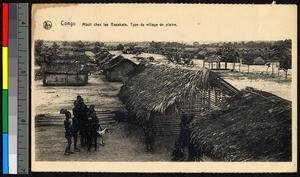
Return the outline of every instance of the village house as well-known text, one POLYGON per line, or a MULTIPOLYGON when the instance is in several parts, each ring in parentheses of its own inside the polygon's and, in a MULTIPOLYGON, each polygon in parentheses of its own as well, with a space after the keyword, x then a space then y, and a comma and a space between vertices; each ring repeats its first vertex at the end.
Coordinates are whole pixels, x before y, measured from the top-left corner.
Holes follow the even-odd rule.
POLYGON ((127 77, 126 74, 136 67, 138 65, 133 62, 133 61, 123 58, 122 59, 108 68, 106 69, 105 73, 106 79, 110 81, 123 82, 125 81, 127 77))
POLYGON ((191 132, 190 141, 190 151, 189 155, 191 159, 199 162, 204 155, 219 161, 233 162, 256 161, 291 161, 292 157, 292 134, 291 130, 292 112, 292 102, 267 92, 257 90, 253 88, 246 88, 223 103, 219 110, 207 112, 200 114, 196 114, 194 119, 189 127, 191 132))
POLYGON ((75 64, 69 63, 56 63, 58 64, 49 65, 45 65, 42 67, 43 77, 43 85, 46 86, 82 86, 87 84, 88 82, 88 75, 87 66, 74 63, 75 64))
POLYGON ((194 114, 198 112, 203 112, 207 110, 212 110, 217 109, 222 102, 227 98, 237 93, 237 89, 218 76, 217 74, 206 68, 203 68, 197 71, 194 70, 184 69, 178 66, 173 66, 161 64, 141 64, 128 73, 129 78, 122 87, 118 95, 120 99, 124 102, 130 115, 134 115, 136 120, 141 123, 146 122, 150 122, 153 126, 157 135, 175 135, 180 133, 180 122, 183 114, 194 114))
POLYGON ((105 74, 106 69, 107 69, 119 62, 125 58, 121 55, 116 55, 118 56, 111 56, 107 58, 106 59, 101 61, 100 64, 101 70, 102 68, 105 74))

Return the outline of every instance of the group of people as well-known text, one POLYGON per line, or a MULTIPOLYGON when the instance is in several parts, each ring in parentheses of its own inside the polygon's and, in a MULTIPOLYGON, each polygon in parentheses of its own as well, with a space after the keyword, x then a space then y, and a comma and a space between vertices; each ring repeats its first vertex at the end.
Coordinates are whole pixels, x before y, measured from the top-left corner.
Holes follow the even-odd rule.
POLYGON ((99 123, 99 119, 96 114, 94 105, 90 105, 89 107, 84 103, 84 99, 80 96, 77 96, 77 98, 74 102, 74 107, 72 111, 73 113, 73 117, 71 121, 71 117, 72 117, 70 112, 64 109, 61 110, 60 113, 65 115, 66 118, 64 122, 65 134, 65 138, 66 138, 68 142, 67 146, 65 150, 65 155, 67 155, 72 154, 71 149, 72 139, 73 137, 74 145, 74 151, 80 151, 77 147, 78 134, 79 136, 80 134, 80 143, 82 147, 86 146, 88 147, 88 151, 90 151, 93 144, 94 144, 94 149, 96 152, 97 148, 97 143, 98 131, 102 129, 99 123))

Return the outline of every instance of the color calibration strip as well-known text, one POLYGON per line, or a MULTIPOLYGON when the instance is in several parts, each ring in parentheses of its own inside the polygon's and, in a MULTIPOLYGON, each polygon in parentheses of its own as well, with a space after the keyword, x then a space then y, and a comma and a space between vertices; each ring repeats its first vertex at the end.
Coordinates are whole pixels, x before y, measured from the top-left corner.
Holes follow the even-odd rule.
POLYGON ((28 151, 29 147, 28 138, 28 121, 28 75, 29 71, 28 64, 28 50, 28 3, 3 3, 2 6, 2 51, 2 140, 3 138, 2 147, 2 170, 3 174, 24 174, 28 173, 28 151))
POLYGON ((9 174, 9 154, 8 150, 9 146, 8 137, 8 85, 9 87, 8 80, 8 50, 8 36, 9 28, 8 30, 9 11, 9 7, 8 3, 3 3, 2 6, 2 142, 2 157, 3 163, 2 161, 3 169, 2 167, 3 174, 9 174))
POLYGON ((8 96, 8 115, 9 113, 8 129, 9 135, 8 133, 9 150, 8 148, 9 156, 9 174, 17 174, 17 156, 18 146, 17 144, 18 122, 17 114, 18 110, 18 100, 17 102, 18 94, 18 42, 17 44, 18 37, 17 33, 18 25, 17 17, 18 13, 18 7, 16 3, 9 3, 9 24, 8 29, 9 27, 8 52, 9 57, 8 74, 8 85, 9 89, 8 96))

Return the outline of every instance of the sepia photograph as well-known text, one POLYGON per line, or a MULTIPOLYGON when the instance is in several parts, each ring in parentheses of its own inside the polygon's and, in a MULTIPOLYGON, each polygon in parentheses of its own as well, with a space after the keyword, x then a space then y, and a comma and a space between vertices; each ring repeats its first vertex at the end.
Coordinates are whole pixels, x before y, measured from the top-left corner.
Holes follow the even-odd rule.
POLYGON ((32 9, 32 75, 31 79, 32 137, 32 171, 130 172, 296 172, 297 162, 297 67, 296 6, 280 5, 248 5, 152 4, 33 4, 32 9))

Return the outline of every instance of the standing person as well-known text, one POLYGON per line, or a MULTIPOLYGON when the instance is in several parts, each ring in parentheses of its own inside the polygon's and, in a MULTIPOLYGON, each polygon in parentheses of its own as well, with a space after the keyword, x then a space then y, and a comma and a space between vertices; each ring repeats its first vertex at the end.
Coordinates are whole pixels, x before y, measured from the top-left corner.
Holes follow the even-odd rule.
POLYGON ((62 111, 60 112, 65 114, 65 118, 66 118, 64 121, 65 134, 65 138, 66 138, 68 142, 67 143, 67 147, 66 147, 64 155, 68 155, 73 153, 72 151, 71 153, 70 147, 71 149, 72 139, 72 133, 73 129, 72 124, 70 120, 71 116, 71 113, 69 111, 65 110, 60 110, 62 111))
POLYGON ((180 138, 179 136, 180 147, 183 153, 185 152, 184 149, 187 145, 188 147, 189 155, 188 160, 189 160, 194 157, 191 156, 194 156, 193 147, 190 143, 190 140, 191 132, 189 128, 189 124, 191 123, 194 118, 194 114, 191 114, 189 117, 187 114, 183 114, 181 118, 180 127, 180 138))
POLYGON ((96 125, 97 128, 97 132, 100 128, 101 131, 102 129, 99 122, 99 118, 98 118, 95 110, 95 106, 94 105, 90 105, 88 113, 89 118, 90 117, 92 117, 93 120, 97 126, 96 125))
POLYGON ((74 101, 74 107, 72 111, 73 111, 73 115, 74 117, 72 118, 73 130, 74 147, 74 150, 79 151, 79 149, 77 147, 77 142, 79 129, 80 125, 79 120, 79 107, 77 101, 74 101))
POLYGON ((176 161, 181 161, 184 157, 184 153, 182 151, 180 142, 175 142, 174 148, 173 148, 171 160, 176 161))
POLYGON ((79 133, 81 137, 81 146, 85 146, 87 142, 87 128, 86 130, 87 124, 87 107, 84 102, 83 98, 79 95, 77 97, 78 110, 79 126, 79 133))
POLYGON ((155 133, 153 128, 150 124, 149 122, 146 122, 144 127, 145 139, 146 147, 145 152, 148 152, 149 150, 149 146, 150 148, 151 153, 153 151, 153 147, 155 138, 155 133))
POLYGON ((189 141, 190 131, 188 125, 189 127, 189 118, 187 114, 183 114, 181 119, 180 128, 181 126, 180 135, 180 147, 183 153, 184 151, 185 146, 187 146, 189 141))
POLYGON ((94 105, 90 105, 89 110, 89 117, 93 118, 92 119, 91 132, 90 137, 91 135, 91 142, 95 143, 94 144, 94 149, 96 152, 98 143, 97 141, 99 128, 101 131, 102 129, 99 123, 99 118, 98 118, 94 108, 94 105))
POLYGON ((87 131, 86 132, 86 139, 88 147, 88 151, 92 150, 91 149, 93 138, 93 122, 92 117, 88 117, 86 127, 87 131))

